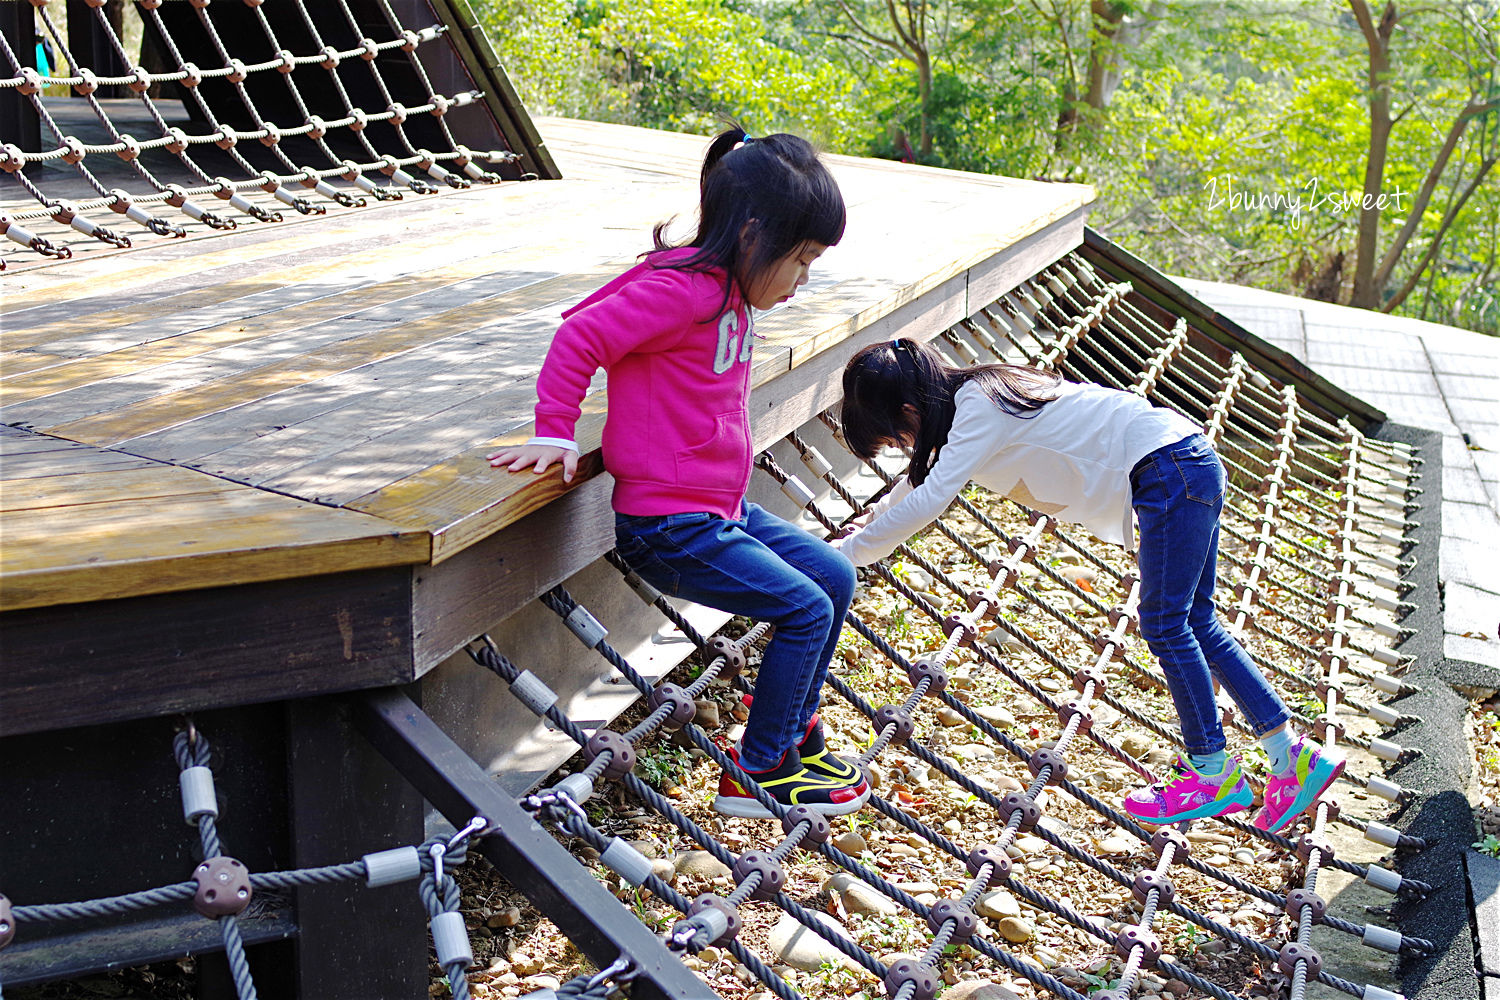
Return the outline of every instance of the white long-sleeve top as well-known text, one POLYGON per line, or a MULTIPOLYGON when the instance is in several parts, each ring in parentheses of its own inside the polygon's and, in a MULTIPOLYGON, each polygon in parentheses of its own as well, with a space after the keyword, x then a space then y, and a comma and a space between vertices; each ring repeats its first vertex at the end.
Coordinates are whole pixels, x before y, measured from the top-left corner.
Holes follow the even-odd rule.
POLYGON ((874 508, 869 524, 833 544, 857 565, 867 565, 891 553, 899 544, 940 515, 967 484, 973 482, 1034 509, 1084 526, 1102 540, 1125 545, 1133 536, 1130 471, 1147 454, 1199 432, 1200 428, 1176 412, 1156 407, 1134 393, 1088 384, 1061 382, 1055 399, 1028 418, 1013 416, 994 404, 973 380, 962 386, 955 395, 955 417, 947 439, 923 484, 914 488, 905 479, 874 508))

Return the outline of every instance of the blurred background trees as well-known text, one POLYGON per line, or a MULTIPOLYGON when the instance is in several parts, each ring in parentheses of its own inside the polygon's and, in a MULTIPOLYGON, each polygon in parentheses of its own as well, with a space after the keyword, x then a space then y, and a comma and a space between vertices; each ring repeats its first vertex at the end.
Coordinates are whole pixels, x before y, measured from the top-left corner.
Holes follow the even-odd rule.
POLYGON ((1017 177, 1090 183, 1099 192, 1090 223, 1164 270, 1389 311, 1500 335, 1500 58, 1500 0, 1225 0, 1214 4, 1182 0, 475 0, 501 57, 533 111, 674 130, 712 133, 730 115, 757 133, 794 130, 830 150, 1017 177))

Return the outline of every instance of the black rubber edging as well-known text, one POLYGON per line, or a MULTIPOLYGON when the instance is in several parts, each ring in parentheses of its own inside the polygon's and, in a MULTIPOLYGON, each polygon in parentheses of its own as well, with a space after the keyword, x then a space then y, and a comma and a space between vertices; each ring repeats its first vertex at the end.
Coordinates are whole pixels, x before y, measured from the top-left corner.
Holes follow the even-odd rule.
POLYGON ((1415 563, 1401 578, 1413 587, 1403 599, 1417 606, 1401 624, 1417 631, 1396 650, 1414 658, 1403 678, 1422 689, 1393 703, 1404 713, 1422 720, 1400 730, 1396 742, 1423 750, 1417 759, 1391 767, 1389 776, 1416 795, 1392 817, 1392 824, 1427 843, 1422 851, 1396 853, 1396 868, 1406 877, 1429 883, 1433 889, 1425 898, 1397 901, 1391 913, 1403 933, 1432 941, 1435 949, 1425 956, 1403 956, 1398 971, 1404 994, 1412 1000, 1480 1000, 1473 929, 1463 857, 1476 835, 1473 815, 1466 793, 1473 765, 1465 729, 1473 691, 1500 686, 1500 672, 1482 665, 1445 659, 1442 599, 1439 583, 1439 556, 1442 531, 1442 437, 1439 433, 1388 422, 1373 436, 1378 440, 1410 444, 1424 461, 1415 484, 1423 491, 1415 500, 1422 508, 1408 516, 1416 525, 1406 536, 1417 544, 1408 550, 1415 563))

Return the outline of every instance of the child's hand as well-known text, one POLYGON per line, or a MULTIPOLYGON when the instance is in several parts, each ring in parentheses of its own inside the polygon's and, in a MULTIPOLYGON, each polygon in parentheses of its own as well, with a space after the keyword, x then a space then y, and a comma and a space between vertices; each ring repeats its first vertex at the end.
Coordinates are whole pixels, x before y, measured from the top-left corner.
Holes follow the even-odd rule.
POLYGON ((873 512, 867 511, 851 519, 842 525, 834 537, 837 541, 850 538, 867 526, 872 518, 873 512))
POLYGON ((572 482, 577 470, 580 455, 573 450, 550 445, 529 444, 505 449, 487 456, 490 465, 495 468, 506 467, 508 472, 516 472, 530 465, 534 474, 541 474, 552 465, 561 462, 563 467, 563 482, 572 482))

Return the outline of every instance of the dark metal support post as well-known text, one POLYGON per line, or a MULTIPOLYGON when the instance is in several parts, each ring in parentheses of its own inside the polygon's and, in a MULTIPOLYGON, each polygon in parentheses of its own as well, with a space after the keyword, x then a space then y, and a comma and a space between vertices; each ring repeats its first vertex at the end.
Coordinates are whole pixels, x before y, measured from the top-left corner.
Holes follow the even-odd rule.
POLYGON ((520 889, 601 969, 625 954, 639 970, 630 990, 635 1000, 704 1000, 714 993, 682 965, 681 961, 566 851, 408 697, 397 689, 384 689, 351 697, 356 728, 441 812, 459 828, 476 815, 485 816, 494 832, 480 841, 478 849, 515 886, 520 889))
MULTIPOLYGON (((0 140, 18 145, 22 150, 37 151, 40 146, 40 119, 27 98, 14 88, 0 89, 0 140)), ((35 68, 36 28, 35 8, 29 3, 0 3, 0 28, 23 66, 35 68)), ((9 76, 11 67, 5 66, 2 70, 9 76)))

